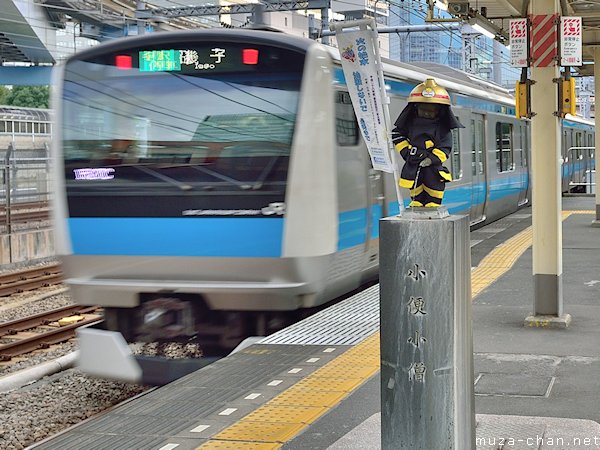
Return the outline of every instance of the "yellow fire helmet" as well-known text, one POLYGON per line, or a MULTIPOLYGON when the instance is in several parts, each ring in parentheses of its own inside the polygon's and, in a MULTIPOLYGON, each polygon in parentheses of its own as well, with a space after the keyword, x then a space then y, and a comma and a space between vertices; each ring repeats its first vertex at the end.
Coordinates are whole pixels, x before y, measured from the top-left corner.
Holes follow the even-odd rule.
POLYGON ((408 100, 409 103, 434 103, 447 105, 451 105, 449 94, 443 87, 439 86, 433 78, 428 78, 425 82, 421 83, 414 88, 410 93, 408 100))

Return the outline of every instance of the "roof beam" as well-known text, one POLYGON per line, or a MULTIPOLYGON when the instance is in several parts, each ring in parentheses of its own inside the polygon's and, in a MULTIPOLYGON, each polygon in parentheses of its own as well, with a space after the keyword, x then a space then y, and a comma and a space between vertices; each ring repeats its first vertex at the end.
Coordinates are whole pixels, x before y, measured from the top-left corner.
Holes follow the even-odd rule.
MULTIPOLYGON (((253 12, 257 4, 242 4, 220 5, 211 6, 207 5, 185 7, 167 8, 157 8, 149 10, 136 11, 137 18, 153 18, 157 17, 170 18, 199 16, 229 14, 249 14, 253 12)), ((284 0, 279 2, 270 2, 264 3, 264 12, 316 9, 329 8, 329 0, 284 0)))
POLYGON ((510 15, 516 15, 520 16, 521 15, 521 11, 520 10, 514 3, 518 3, 520 4, 522 2, 515 2, 515 0, 497 0, 499 4, 500 4, 510 12, 510 15))

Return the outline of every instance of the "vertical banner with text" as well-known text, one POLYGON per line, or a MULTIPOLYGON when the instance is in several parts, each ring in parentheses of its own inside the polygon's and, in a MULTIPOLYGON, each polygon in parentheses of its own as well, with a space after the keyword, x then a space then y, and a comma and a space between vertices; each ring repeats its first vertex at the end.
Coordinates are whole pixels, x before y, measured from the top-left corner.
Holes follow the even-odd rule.
POLYGON ((378 67, 374 47, 377 43, 374 38, 374 32, 366 30, 337 32, 336 37, 338 43, 344 75, 360 129, 368 149, 374 169, 390 173, 394 171, 390 156, 390 139, 385 120, 384 103, 379 82, 378 67))
POLYGON ((583 64, 582 59, 582 18, 580 17, 563 16, 561 19, 560 28, 561 32, 560 37, 560 46, 561 66, 580 66, 583 64))
POLYGON ((512 67, 529 67, 528 42, 529 35, 528 30, 528 19, 524 18, 510 19, 510 62, 512 67))

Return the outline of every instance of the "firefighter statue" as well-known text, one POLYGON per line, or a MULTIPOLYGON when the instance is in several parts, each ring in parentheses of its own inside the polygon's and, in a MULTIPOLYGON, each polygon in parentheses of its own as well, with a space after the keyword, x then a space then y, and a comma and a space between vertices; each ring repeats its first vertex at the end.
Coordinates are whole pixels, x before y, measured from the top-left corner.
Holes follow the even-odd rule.
POLYGON ((411 198, 410 207, 437 207, 441 205, 444 193, 445 183, 451 181, 452 177, 448 169, 442 165, 451 154, 453 140, 451 130, 455 128, 464 128, 453 113, 450 106, 450 98, 448 92, 442 87, 437 84, 433 78, 429 78, 424 82, 418 85, 410 92, 407 105, 397 118, 392 134, 393 141, 395 148, 401 155, 405 162, 401 172, 399 183, 400 187, 409 188, 411 198))

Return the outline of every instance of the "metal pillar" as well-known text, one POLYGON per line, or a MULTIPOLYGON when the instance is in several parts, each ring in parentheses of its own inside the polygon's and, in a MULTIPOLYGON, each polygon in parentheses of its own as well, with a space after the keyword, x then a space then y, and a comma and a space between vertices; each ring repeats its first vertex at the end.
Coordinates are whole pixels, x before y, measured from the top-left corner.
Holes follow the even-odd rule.
MULTIPOLYGON (((321 31, 328 30, 329 28, 329 6, 327 7, 321 8, 321 31)), ((331 44, 328 36, 324 34, 321 34, 322 38, 321 40, 322 44, 327 45, 331 44)))
POLYGON ((12 191, 12 187, 11 172, 13 168, 11 162, 12 155, 14 150, 14 145, 11 141, 8 146, 5 156, 4 167, 5 201, 6 232, 8 239, 9 262, 13 263, 12 254, 12 222, 11 213, 12 191))
MULTIPOLYGON (((595 188, 596 192, 596 215, 595 220, 591 223, 595 227, 600 227, 600 187, 597 176, 598 170, 597 171, 598 151, 600 148, 600 133, 596 133, 595 135, 594 166, 596 170, 596 176, 595 178, 596 184, 595 188)), ((594 47, 594 80, 595 78, 594 89, 595 99, 600 99, 600 47, 594 47)), ((600 111, 597 110, 600 101, 596 100, 596 105, 595 122, 596 130, 600 130, 600 111)))
MULTIPOLYGON (((137 27, 137 35, 141 35, 145 34, 145 20, 139 19, 136 21, 137 27)), ((136 11, 145 11, 146 9, 146 4, 144 1, 140 1, 138 0, 136 3, 136 11)))
POLYGON ((463 68, 465 72, 474 74, 478 74, 478 68, 479 62, 476 53, 477 49, 476 42, 479 38, 481 34, 477 34, 464 32, 462 33, 463 51, 463 68))
POLYGON ((468 216, 449 216, 445 207, 435 208, 410 208, 401 216, 385 218, 380 221, 381 250, 380 261, 381 379, 381 429, 383 450, 430 450, 434 449, 455 450, 475 450, 475 427, 472 341, 469 224, 468 216))
MULTIPOLYGON (((560 122, 556 113, 559 109, 557 92, 558 85, 553 81, 559 77, 559 68, 555 61, 548 67, 531 67, 531 76, 534 82, 531 92, 531 101, 532 111, 536 114, 532 121, 532 207, 533 253, 534 303, 533 314, 525 319, 525 326, 567 327, 570 321, 570 315, 563 314, 562 242, 560 157, 560 122)), ((561 14, 556 0, 537 0, 531 3, 531 15, 561 14)))

